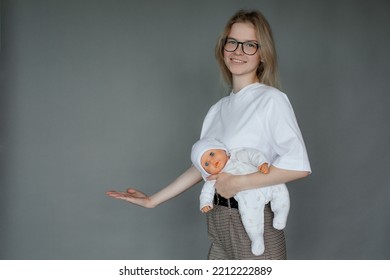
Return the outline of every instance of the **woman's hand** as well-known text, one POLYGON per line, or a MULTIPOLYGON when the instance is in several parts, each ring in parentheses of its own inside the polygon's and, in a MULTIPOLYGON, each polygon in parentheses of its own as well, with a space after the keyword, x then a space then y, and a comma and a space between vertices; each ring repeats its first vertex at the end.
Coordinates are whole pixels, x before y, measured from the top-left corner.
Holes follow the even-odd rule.
POLYGON ((239 190, 237 189, 237 185, 236 180, 238 176, 239 175, 233 175, 229 173, 220 173, 218 174, 209 176, 206 180, 215 180, 215 184, 214 186, 216 190, 216 192, 226 199, 228 199, 236 195, 239 190))
POLYGON ((149 196, 142 192, 132 188, 128 188, 126 192, 110 191, 106 192, 106 195, 118 199, 124 200, 131 203, 147 208, 153 208, 170 199, 182 193, 189 188, 202 180, 200 172, 193 166, 192 166, 178 177, 170 184, 153 195, 149 196))
POLYGON ((206 180, 216 180, 215 184, 215 188, 218 194, 222 196, 227 199, 232 197, 241 191, 258 188, 276 185, 285 183, 289 182, 306 177, 311 173, 307 171, 301 171, 287 170, 278 168, 271 165, 268 174, 264 174, 260 172, 255 172, 250 174, 242 175, 234 175, 227 173, 222 173, 214 175, 209 176, 206 180))
POLYGON ((114 198, 124 200, 131 203, 147 208, 154 208, 155 206, 149 196, 135 189, 129 188, 126 192, 110 191, 106 192, 106 196, 107 195, 114 198))

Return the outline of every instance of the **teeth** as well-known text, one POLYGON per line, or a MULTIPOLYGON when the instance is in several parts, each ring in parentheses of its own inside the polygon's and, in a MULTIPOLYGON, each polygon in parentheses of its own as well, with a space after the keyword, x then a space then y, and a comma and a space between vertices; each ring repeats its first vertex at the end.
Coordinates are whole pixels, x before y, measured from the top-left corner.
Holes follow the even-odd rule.
POLYGON ((244 61, 236 59, 231 59, 232 62, 239 63, 246 63, 244 61))

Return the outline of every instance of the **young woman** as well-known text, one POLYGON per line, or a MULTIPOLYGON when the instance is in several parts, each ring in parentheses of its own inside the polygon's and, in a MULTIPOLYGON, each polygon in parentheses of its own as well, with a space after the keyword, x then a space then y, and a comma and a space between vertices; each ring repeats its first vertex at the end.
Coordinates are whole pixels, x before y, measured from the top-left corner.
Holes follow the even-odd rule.
MULTIPOLYGON (((264 234, 265 252, 260 256, 254 256, 251 251, 251 243, 243 227, 237 208, 237 203, 233 197, 239 191, 280 184, 303 178, 311 172, 310 166, 305 146, 292 108, 285 94, 276 89, 278 85, 276 54, 271 30, 267 21, 259 11, 239 11, 229 20, 216 46, 216 57, 225 81, 232 87, 232 93, 211 107, 203 123, 201 138, 206 137, 218 138, 227 145, 229 149, 244 147, 260 150, 272 164, 267 175, 259 172, 246 175, 234 175, 223 173, 211 176, 209 180, 216 180, 215 187, 217 194, 214 209, 207 213, 208 231, 212 244, 208 255, 208 259, 287 259, 284 232, 273 228, 272 224, 273 214, 268 204, 264 211, 264 234)), ((180 194, 202 180, 200 172, 192 166, 169 185, 153 195, 149 196, 135 189, 129 189, 125 192, 109 191, 107 195, 145 207, 152 208, 180 194)))

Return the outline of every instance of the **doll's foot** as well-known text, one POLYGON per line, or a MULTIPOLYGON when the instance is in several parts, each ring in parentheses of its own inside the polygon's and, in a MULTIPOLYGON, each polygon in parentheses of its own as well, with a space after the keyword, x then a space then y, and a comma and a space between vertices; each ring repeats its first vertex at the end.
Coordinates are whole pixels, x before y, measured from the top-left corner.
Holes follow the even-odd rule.
POLYGON ((258 256, 263 254, 264 252, 264 242, 261 240, 256 241, 252 242, 251 250, 254 255, 258 256))
POLYGON ((280 230, 284 229, 286 225, 286 221, 284 219, 282 220, 283 219, 277 220, 279 219, 274 218, 273 223, 273 227, 276 229, 280 230))

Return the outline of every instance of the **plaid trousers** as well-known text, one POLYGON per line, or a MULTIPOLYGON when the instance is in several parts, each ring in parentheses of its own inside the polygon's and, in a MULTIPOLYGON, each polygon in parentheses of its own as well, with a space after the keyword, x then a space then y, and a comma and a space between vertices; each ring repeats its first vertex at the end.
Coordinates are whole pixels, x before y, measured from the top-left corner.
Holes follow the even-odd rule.
POLYGON ((207 213, 208 237, 212 242, 207 259, 214 260, 243 260, 247 259, 258 260, 266 260, 287 259, 285 239, 283 230, 276 230, 272 225, 274 215, 270 208, 270 204, 266 204, 264 211, 264 238, 265 250, 263 254, 259 256, 253 255, 251 251, 251 242, 247 234, 241 221, 240 215, 237 209, 218 205, 214 205, 213 209, 207 213))

